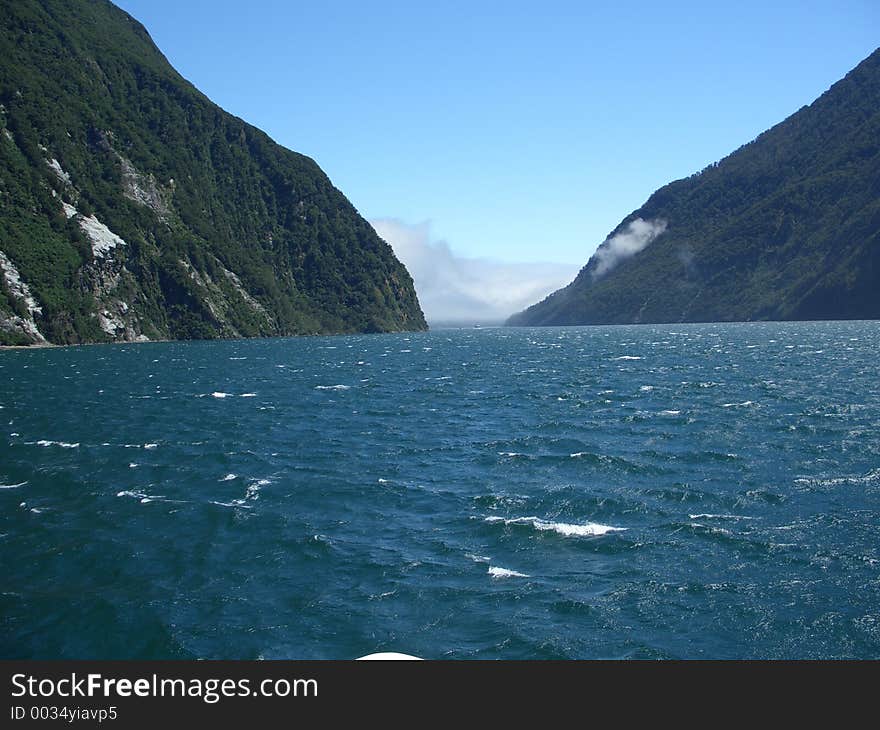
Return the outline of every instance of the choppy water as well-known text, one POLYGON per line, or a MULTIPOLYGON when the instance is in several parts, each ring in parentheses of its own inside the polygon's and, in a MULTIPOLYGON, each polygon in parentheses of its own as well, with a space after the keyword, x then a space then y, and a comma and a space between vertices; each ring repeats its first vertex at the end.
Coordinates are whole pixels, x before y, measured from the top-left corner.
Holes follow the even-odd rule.
POLYGON ((546 329, 440 330, 425 334, 110 346, 0 352, 0 657, 348 658, 390 649, 432 658, 880 657, 880 323, 773 323, 546 329))

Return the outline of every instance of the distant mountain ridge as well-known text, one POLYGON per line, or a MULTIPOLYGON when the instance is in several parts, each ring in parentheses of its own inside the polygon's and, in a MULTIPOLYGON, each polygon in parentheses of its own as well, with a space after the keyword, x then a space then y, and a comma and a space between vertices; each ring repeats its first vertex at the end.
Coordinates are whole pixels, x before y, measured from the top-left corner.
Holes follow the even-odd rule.
POLYGON ((0 0, 0 344, 61 343, 413 330, 427 328, 409 274, 390 249, 312 160, 275 144, 266 134, 217 107, 171 67, 141 24, 105 0, 0 0))
POLYGON ((688 178, 673 182, 657 190, 643 206, 626 217, 604 242, 571 284, 507 320, 509 325, 553 325, 767 320, 880 319, 880 53, 878 49, 815 101, 717 163, 688 178))

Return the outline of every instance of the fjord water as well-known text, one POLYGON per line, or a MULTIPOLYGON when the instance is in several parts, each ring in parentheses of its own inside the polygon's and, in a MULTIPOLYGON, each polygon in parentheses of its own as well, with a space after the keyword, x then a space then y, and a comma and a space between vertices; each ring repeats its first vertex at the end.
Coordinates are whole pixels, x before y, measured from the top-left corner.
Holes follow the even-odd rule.
POLYGON ((2 561, 0 656, 7 658, 351 658, 375 651, 401 651, 429 658, 779 658, 880 657, 880 323, 727 324, 529 329, 461 329, 412 334, 146 344, 7 351, 0 353, 0 553, 2 561))

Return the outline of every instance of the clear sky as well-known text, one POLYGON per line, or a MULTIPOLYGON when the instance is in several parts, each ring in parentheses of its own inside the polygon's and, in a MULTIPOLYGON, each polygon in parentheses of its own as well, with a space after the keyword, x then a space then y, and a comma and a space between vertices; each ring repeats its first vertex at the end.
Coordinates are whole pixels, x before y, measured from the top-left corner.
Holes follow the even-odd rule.
POLYGON ((656 187, 704 168, 812 101, 880 44, 880 3, 876 0, 690 2, 443 1, 370 2, 262 0, 117 0, 118 4, 146 25, 159 47, 178 70, 220 106, 268 132, 278 143, 313 157, 365 217, 416 226, 458 256, 581 266, 623 217, 641 205, 656 187))

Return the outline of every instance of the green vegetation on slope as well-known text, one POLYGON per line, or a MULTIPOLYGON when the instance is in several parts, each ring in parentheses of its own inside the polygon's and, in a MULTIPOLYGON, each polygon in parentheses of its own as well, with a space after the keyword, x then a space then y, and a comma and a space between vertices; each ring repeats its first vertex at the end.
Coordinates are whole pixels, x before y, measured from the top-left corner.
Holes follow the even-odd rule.
POLYGON ((641 208, 628 215, 609 237, 626 233, 634 220, 666 222, 666 229, 642 250, 600 276, 597 270, 602 254, 597 252, 571 284, 509 320, 512 325, 606 324, 610 323, 880 318, 880 51, 876 51, 817 100, 718 163, 689 178, 671 183, 655 192, 641 208))
POLYGON ((175 72, 138 22, 105 0, 0 0, 0 254, 0 344, 35 340, 32 329, 53 343, 149 338, 193 338, 424 329, 426 325, 407 270, 311 159, 280 147, 259 130, 221 110, 175 72), (103 251, 94 230, 121 238, 124 242, 103 251))

